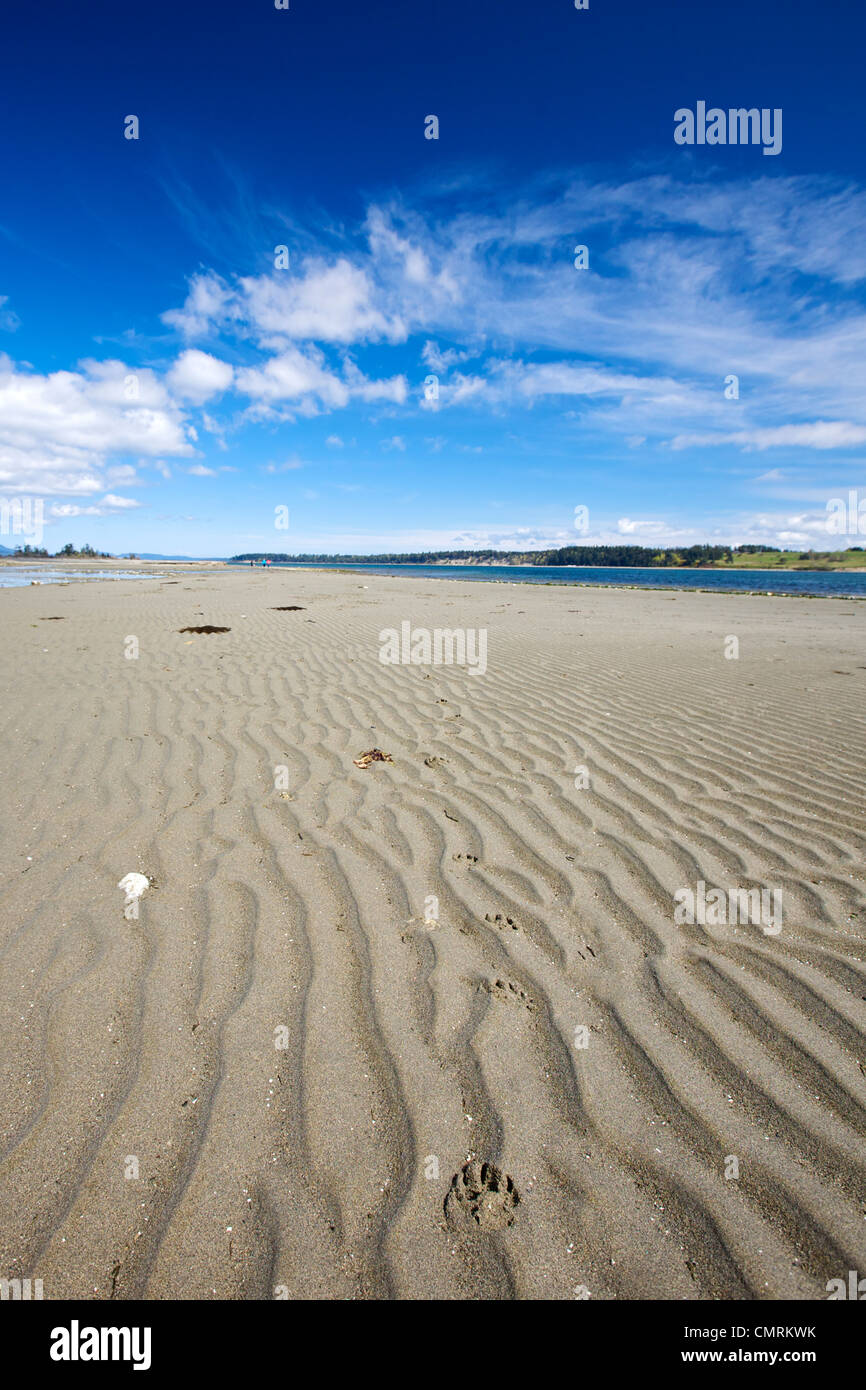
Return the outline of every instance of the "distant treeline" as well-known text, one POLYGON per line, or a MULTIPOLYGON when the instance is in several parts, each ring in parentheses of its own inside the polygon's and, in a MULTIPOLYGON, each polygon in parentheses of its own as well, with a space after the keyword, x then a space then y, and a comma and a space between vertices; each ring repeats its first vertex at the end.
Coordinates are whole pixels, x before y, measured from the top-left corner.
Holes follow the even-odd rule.
POLYGON ((461 550, 396 553, 359 556, 339 554, 303 554, 293 555, 262 552, 240 554, 232 557, 232 562, 269 559, 273 562, 320 564, 336 563, 429 564, 440 562, 504 563, 543 566, 578 565, 606 567, 647 567, 696 566, 717 562, 732 562, 735 554, 779 553, 779 547, 751 544, 734 547, 724 546, 698 545, 677 549, 656 550, 639 545, 579 545, 544 551, 523 552, 494 550, 461 550))
POLYGON ((47 549, 32 546, 28 544, 16 547, 13 553, 13 558, 25 557, 30 558, 59 558, 64 557, 85 558, 113 558, 109 553, 97 551, 88 544, 77 550, 72 543, 67 543, 63 548, 55 552, 53 556, 47 549))

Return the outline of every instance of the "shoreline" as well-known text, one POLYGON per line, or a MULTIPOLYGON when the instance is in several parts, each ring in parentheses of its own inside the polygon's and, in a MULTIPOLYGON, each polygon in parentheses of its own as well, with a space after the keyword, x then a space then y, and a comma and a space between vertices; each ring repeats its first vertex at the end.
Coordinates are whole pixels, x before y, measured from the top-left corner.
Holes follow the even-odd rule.
MULTIPOLYGON (((162 571, 187 572, 192 575, 204 573, 318 573, 374 576, 383 579, 424 579, 459 582, 469 577, 463 574, 424 575, 391 573, 383 566, 369 567, 283 564, 263 569, 258 565, 251 571, 248 564, 208 560, 194 561, 77 561, 70 559, 54 562, 43 558, 41 563, 52 570, 93 571, 138 568, 141 578, 158 577, 162 571)), ((776 589, 665 584, 631 584, 622 582, 560 581, 554 578, 531 579, 484 576, 469 579, 472 584, 502 584, 532 588, 552 588, 632 591, 648 593, 696 593, 733 597, 774 597, 792 599, 865 601, 866 594, 786 592, 776 589)), ((0 557, 0 569, 7 567, 36 570, 37 566, 22 558, 10 563, 13 557, 0 557)), ((89 582, 76 575, 66 580, 50 580, 44 587, 89 582)), ((639 568, 639 572, 664 573, 674 572, 660 567, 639 568)), ((591 566, 561 566, 556 568, 573 570, 602 568, 591 566)), ((128 576, 111 574, 112 583, 123 582, 128 576)), ((828 573, 828 571, 779 571, 779 573, 828 573)), ((767 571, 737 571, 742 574, 763 574, 767 571)), ((859 570, 841 570, 834 573, 866 573, 859 570)), ((0 590, 14 591, 17 586, 0 586, 0 590)), ((696 573, 700 570, 686 570, 679 572, 696 573)))
MULTIPOLYGON (((554 579, 528 580, 486 577, 470 579, 473 584, 524 584, 532 588, 552 587, 574 589, 623 590, 658 593, 668 592, 717 594, 721 596, 754 597, 770 597, 831 600, 866 601, 866 594, 822 594, 773 590, 691 586, 613 583, 598 583, 574 581, 568 583, 554 579)), ((370 575, 384 579, 408 578, 460 582, 465 579, 465 575, 405 575, 382 572, 386 567, 357 568, 347 565, 337 568, 329 566, 283 564, 265 569, 265 573, 289 572, 370 575)), ((233 571, 244 569, 243 562, 225 566, 233 571)), ((600 567, 563 566, 558 568, 592 569, 600 567)), ((763 571, 745 571, 745 573, 763 573, 763 571)))

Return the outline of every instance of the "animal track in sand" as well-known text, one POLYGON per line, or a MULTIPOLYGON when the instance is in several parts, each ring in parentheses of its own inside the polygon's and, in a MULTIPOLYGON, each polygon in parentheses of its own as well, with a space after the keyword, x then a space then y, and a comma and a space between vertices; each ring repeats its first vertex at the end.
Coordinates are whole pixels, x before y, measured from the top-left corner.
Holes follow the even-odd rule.
POLYGON ((461 853, 452 854, 452 859, 456 861, 465 861, 474 864, 478 863, 478 857, 468 853, 465 854, 461 853))
POLYGON ((273 607, 271 611, 279 611, 281 612, 286 611, 290 612, 295 611, 306 611, 302 606, 296 605, 289 605, 285 606, 279 606, 273 607))
POLYGON ((494 914, 485 913, 485 921, 493 923, 502 929, 509 927, 515 931, 519 930, 518 924, 512 918, 499 913, 494 914))
POLYGON ((513 1224, 520 1198, 512 1179, 492 1163, 475 1160, 467 1163, 454 1176, 444 1203, 445 1216, 451 1226, 471 1221, 484 1230, 500 1230, 513 1224))
POLYGON ((480 987, 492 996, 501 1000, 522 1005, 531 1013, 536 1013, 536 1006, 526 991, 509 981, 499 978, 492 982, 484 981, 480 987))
POLYGON ((228 627, 224 627, 211 625, 203 625, 199 626, 189 626, 178 630, 179 633, 214 634, 228 632, 232 630, 228 627))

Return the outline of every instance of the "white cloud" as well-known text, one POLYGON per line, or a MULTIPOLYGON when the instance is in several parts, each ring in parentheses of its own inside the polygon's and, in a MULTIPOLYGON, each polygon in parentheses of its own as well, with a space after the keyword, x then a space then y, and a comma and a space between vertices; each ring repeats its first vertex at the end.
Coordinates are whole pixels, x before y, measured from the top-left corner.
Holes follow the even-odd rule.
POLYGON ((297 274, 290 270, 276 270, 266 275, 241 277, 233 287, 211 272, 192 277, 184 307, 162 314, 163 321, 181 332, 187 338, 204 338, 235 325, 262 345, 278 350, 290 341, 315 341, 344 344, 386 339, 393 342, 405 340, 407 329, 399 317, 388 314, 381 303, 382 293, 366 269, 341 256, 330 264, 320 257, 308 257, 297 274))
POLYGON ((270 463, 265 466, 265 471, 272 474, 298 470, 306 466, 305 462, 297 456, 293 456, 278 464, 270 463))
POLYGON ((747 450, 762 450, 775 447, 792 446, 824 450, 856 446, 866 442, 866 427, 846 421, 817 421, 812 423, 791 424, 769 428, 756 428, 729 433, 707 434, 700 433, 680 435, 672 440, 671 447, 675 449, 731 444, 747 450))
POLYGON ((422 361, 436 373, 445 373, 454 366, 479 355, 478 351, 461 351, 453 348, 442 350, 435 341, 429 340, 424 344, 421 355, 422 361))
POLYGON ((104 496, 101 503, 87 506, 71 503, 50 504, 47 513, 49 520, 63 520, 83 516, 95 516, 99 517, 113 515, 132 509, 140 507, 141 503, 135 499, 125 498, 109 493, 104 496))
POLYGON ((209 468, 202 464, 195 464, 187 470, 190 475, 200 477, 209 477, 216 476, 216 470, 209 468))
POLYGON ((379 381, 367 379, 352 363, 347 363, 342 378, 331 370, 323 353, 317 348, 302 349, 293 345, 261 366, 241 369, 236 374, 237 388, 259 403, 292 402, 301 413, 312 414, 321 409, 345 408, 353 397, 368 402, 382 400, 402 403, 408 391, 403 375, 379 381))
POLYGON ((440 387, 440 400, 449 404, 460 404, 483 395, 489 389, 489 381, 482 376, 457 373, 453 378, 444 388, 440 387))
MULTIPOLYGON (((171 477, 166 459, 194 457, 197 433, 188 415, 224 392, 243 399, 229 418, 223 402, 194 420, 219 443, 247 423, 286 424, 335 409, 379 405, 395 449, 411 437, 393 418, 402 411, 457 406, 475 412, 546 411, 572 440, 588 427, 630 448, 667 443, 676 451, 695 448, 842 450, 866 443, 866 310, 851 289, 866 277, 866 251, 856 233, 866 215, 866 194, 816 178, 754 178, 725 183, 655 176, 612 182, 542 182, 501 199, 466 197, 452 217, 437 203, 428 214, 395 201, 370 207, 355 239, 331 227, 327 251, 309 235, 309 253, 289 270, 227 279, 207 269, 191 278, 185 303, 162 318, 188 342, 203 340, 212 351, 187 346, 164 374, 115 361, 82 363, 73 371, 41 375, 0 358, 0 488, 68 496, 77 506, 135 482, 134 462, 171 477), (442 377, 437 402, 409 398, 404 365, 419 358, 442 377), (575 272, 570 255, 578 229, 592 249, 592 272, 575 272), (726 401, 722 388, 730 372, 740 376, 740 399, 726 401)), ((12 325, 7 299, 0 295, 0 327, 12 325)), ((193 476, 212 477, 214 470, 198 463, 193 476)), ((772 472, 750 483, 781 484, 772 472)), ((341 436, 329 435, 328 447, 343 447, 341 436)), ((659 524, 620 519, 636 528, 659 524)))
POLYGON ((351 401, 406 403, 402 375, 371 382, 350 363, 334 364, 317 345, 398 344, 422 334, 421 361, 443 376, 436 401, 417 401, 426 412, 454 405, 494 411, 572 396, 587 402, 580 415, 621 438, 660 441, 674 435, 676 449, 711 440, 746 447, 836 447, 845 425, 866 424, 866 315, 860 303, 792 292, 792 274, 820 276, 844 289, 866 276, 866 255, 853 235, 866 213, 866 195, 813 178, 708 181, 652 176, 612 183, 581 181, 514 191, 501 211, 477 211, 470 197, 455 217, 427 216, 397 201, 369 207, 363 229, 365 240, 326 254, 314 250, 294 268, 226 282, 209 271, 192 278, 185 306, 163 317, 187 335, 225 333, 273 354, 267 363, 241 368, 235 385, 253 401, 244 418, 277 422, 344 407, 351 401), (593 271, 576 273, 569 253, 578 226, 593 245, 593 271), (742 378, 741 398, 734 404, 723 397, 724 380, 732 372, 742 378), (455 370, 488 347, 499 354, 471 373, 455 370), (541 351, 561 353, 561 361, 528 360, 541 351), (807 415, 825 423, 810 437, 807 415), (797 435, 773 434, 797 425, 797 435))
POLYGON ((238 389, 253 399, 261 401, 317 401, 330 408, 343 407, 349 403, 350 394, 344 382, 326 366, 323 354, 315 349, 308 354, 296 347, 290 347, 280 354, 269 359, 263 366, 240 369, 236 377, 238 389))
POLYGON ((103 502, 105 506, 120 510, 130 509, 138 507, 142 504, 139 501, 109 493, 104 496, 103 502))
POLYGON ((501 370, 503 375, 520 394, 531 399, 547 395, 608 396, 623 396, 632 393, 656 396, 673 392, 681 389, 675 381, 665 378, 618 373, 593 364, 572 364, 559 362, 527 367, 521 363, 506 364, 501 370))
POLYGON ((163 322, 175 328, 186 338, 198 338, 207 335, 222 323, 232 317, 234 312, 232 305, 233 291, 214 273, 193 276, 190 281, 190 289, 183 307, 179 310, 170 310, 162 315, 163 322))
POLYGON ((166 380, 170 390, 175 396, 199 405, 228 389, 233 379, 233 369, 230 365, 207 353, 194 349, 188 349, 180 355, 167 374, 166 380))
POLYGON ((184 417, 155 373, 145 369, 131 370, 120 361, 84 362, 77 371, 61 371, 46 375, 18 369, 8 357, 0 356, 0 488, 49 494, 81 495, 101 492, 103 471, 109 456, 119 454, 185 456, 193 453, 184 417), (131 395, 133 378, 137 395, 131 395))
POLYGON ((617 531, 622 535, 631 536, 639 540, 642 536, 651 539, 668 533, 670 529, 666 523, 650 520, 633 520, 624 516, 617 521, 617 531))
POLYGON ((332 266, 317 258, 305 261, 302 275, 294 276, 288 271, 276 271, 268 276, 242 278, 239 283, 238 306, 260 341, 276 347, 283 340, 309 340, 347 344, 386 338, 396 342, 406 338, 406 327, 399 319, 390 319, 376 303, 376 289, 367 272, 341 256, 332 266))

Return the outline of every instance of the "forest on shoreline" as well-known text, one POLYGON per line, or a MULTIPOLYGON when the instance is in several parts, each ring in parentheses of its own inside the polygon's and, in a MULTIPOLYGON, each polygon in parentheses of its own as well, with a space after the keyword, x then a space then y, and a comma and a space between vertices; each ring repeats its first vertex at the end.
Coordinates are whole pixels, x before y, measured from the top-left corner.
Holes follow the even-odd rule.
POLYGON ((230 563, 241 563, 269 559, 272 563, 327 564, 436 564, 615 567, 620 568, 773 568, 819 570, 835 570, 866 567, 866 553, 860 545, 837 551, 789 551, 770 546, 751 544, 737 546, 707 545, 660 549, 631 545, 578 545, 543 551, 460 550, 378 554, 362 556, 342 554, 290 554, 267 552, 250 552, 232 556, 230 563))

